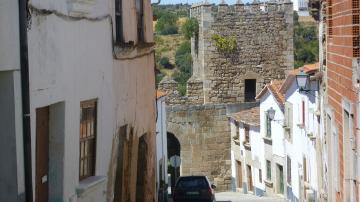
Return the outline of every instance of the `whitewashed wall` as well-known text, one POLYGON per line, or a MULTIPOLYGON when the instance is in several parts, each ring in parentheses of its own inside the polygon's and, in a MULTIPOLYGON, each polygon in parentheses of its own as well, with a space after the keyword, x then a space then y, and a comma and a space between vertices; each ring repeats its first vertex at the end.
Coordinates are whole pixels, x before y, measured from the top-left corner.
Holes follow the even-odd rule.
MULTIPOLYGON (((110 162, 112 141, 114 136, 119 128, 126 124, 134 128, 135 133, 139 136, 148 133, 154 137, 148 146, 149 162, 151 167, 155 161, 155 99, 154 58, 151 52, 142 56, 137 56, 133 53, 136 57, 120 60, 114 60, 112 41, 112 26, 110 18, 91 20, 73 20, 61 15, 66 15, 96 18, 101 18, 105 15, 111 15, 114 9, 111 0, 84 1, 50 0, 44 1, 32 0, 31 5, 39 9, 47 9, 57 14, 44 15, 32 14, 29 32, 30 96, 31 100, 32 156, 35 160, 35 142, 36 108, 62 103, 64 107, 65 118, 65 127, 62 133, 65 144, 64 148, 63 189, 62 196, 63 200, 75 200, 77 195, 76 191, 79 187, 79 149, 80 101, 98 98, 97 137, 96 176, 107 176, 110 162), (81 14, 75 13, 74 8, 85 11, 81 14)), ((85 194, 81 200, 86 201, 92 200, 99 201, 106 201, 106 187, 102 181, 94 192, 85 194)), ((134 36, 135 22, 126 21, 125 35, 134 36)), ((144 6, 147 8, 146 15, 152 15, 149 2, 144 6)), ((136 178, 132 178, 129 185, 133 189, 136 185, 136 178)), ((152 29, 148 28, 147 40, 151 42, 152 29)), ((130 5, 124 4, 124 10, 130 13, 135 9, 127 9, 130 5)), ((33 178, 35 178, 35 161, 33 159, 33 178)), ((134 15, 126 15, 134 18, 134 15)))
POLYGON ((282 122, 284 119, 284 114, 278 103, 276 101, 273 95, 269 92, 268 92, 260 98, 260 126, 261 136, 264 137, 266 136, 266 124, 265 115, 266 111, 270 109, 272 107, 275 111, 275 115, 274 120, 279 120, 277 121, 272 121, 271 123, 272 135, 271 139, 272 139, 273 150, 272 151, 273 155, 275 155, 283 157, 284 155, 284 133, 281 120, 282 122))
MULTIPOLYGON (((286 141, 286 154, 291 157, 292 169, 292 186, 293 194, 299 199, 300 195, 299 190, 300 190, 299 183, 300 185, 299 173, 303 173, 302 167, 303 163, 303 157, 305 156, 307 160, 307 174, 309 179, 309 183, 311 188, 316 191, 318 190, 317 175, 317 167, 318 163, 316 157, 316 142, 311 140, 310 139, 307 134, 312 133, 317 137, 319 137, 318 130, 319 125, 317 121, 317 117, 314 113, 318 110, 317 107, 317 98, 313 95, 300 94, 297 87, 296 80, 291 85, 291 86, 286 93, 286 101, 292 103, 293 107, 293 134, 292 132, 293 139, 292 143, 286 141), (302 101, 306 102, 305 103, 305 128, 303 129, 298 126, 301 122, 302 110, 302 101)), ((316 90, 316 83, 312 81, 312 88, 316 90)))
POLYGON ((157 100, 157 114, 156 131, 157 135, 156 136, 156 153, 157 172, 156 170, 157 176, 157 178, 158 188, 161 180, 159 175, 160 165, 159 166, 160 160, 162 164, 163 180, 164 180, 166 184, 168 184, 167 169, 167 139, 166 118, 166 110, 165 97, 162 97, 157 100))

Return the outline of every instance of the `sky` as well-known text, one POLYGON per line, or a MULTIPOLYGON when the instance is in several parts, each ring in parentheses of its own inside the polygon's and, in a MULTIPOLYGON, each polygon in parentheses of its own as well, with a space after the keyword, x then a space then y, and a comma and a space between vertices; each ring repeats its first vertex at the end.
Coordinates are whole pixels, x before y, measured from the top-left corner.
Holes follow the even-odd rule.
MULTIPOLYGON (((204 0, 161 0, 161 4, 170 4, 187 3, 191 4, 193 3, 197 3, 202 1, 204 0)), ((209 3, 214 3, 218 4, 221 0, 208 0, 209 3)), ((227 1, 225 2, 229 4, 233 4, 237 1, 235 0, 224 0, 227 1)), ((158 0, 152 0, 152 2, 156 2, 158 0)))

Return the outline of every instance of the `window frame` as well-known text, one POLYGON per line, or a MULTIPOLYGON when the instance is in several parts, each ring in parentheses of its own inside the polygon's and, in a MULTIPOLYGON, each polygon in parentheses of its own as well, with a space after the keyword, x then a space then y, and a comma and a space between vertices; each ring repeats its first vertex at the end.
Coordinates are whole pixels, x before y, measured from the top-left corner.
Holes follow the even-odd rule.
POLYGON ((291 169, 291 160, 290 156, 287 156, 287 182, 290 186, 292 184, 292 180, 291 169))
POLYGON ((271 138, 272 136, 271 120, 268 113, 266 111, 265 113, 265 120, 266 132, 265 136, 268 138, 271 138))
POLYGON ((244 125, 244 133, 245 143, 251 144, 250 143, 250 126, 245 124, 244 125))
POLYGON ((136 15, 137 21, 137 36, 138 42, 144 42, 145 40, 145 22, 144 17, 145 13, 144 6, 144 0, 135 0, 136 15), (140 5, 137 4, 140 3, 140 5), (138 7, 139 5, 139 9, 138 7))
POLYGON ((266 179, 269 181, 271 181, 272 177, 271 168, 271 161, 270 160, 266 160, 266 179))
POLYGON ((115 43, 117 44, 121 44, 125 42, 124 37, 123 19, 123 1, 121 0, 117 0, 113 1, 115 2, 115 43))
POLYGON ((259 181, 261 184, 263 180, 262 177, 262 171, 263 170, 259 169, 259 181))
POLYGON ((97 109, 98 104, 96 99, 94 100, 82 101, 80 104, 80 117, 79 140, 79 180, 81 181, 91 176, 95 176, 96 170, 96 165, 97 143, 97 109), (91 111, 83 111, 86 109, 91 111), (85 134, 83 133, 85 128, 85 134), (90 134, 87 133, 90 132, 90 134))

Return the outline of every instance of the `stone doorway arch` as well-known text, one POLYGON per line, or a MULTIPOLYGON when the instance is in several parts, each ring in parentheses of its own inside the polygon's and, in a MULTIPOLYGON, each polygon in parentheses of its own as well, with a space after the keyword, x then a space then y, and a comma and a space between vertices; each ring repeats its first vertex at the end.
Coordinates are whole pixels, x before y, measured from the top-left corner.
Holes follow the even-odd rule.
MULTIPOLYGON (((171 132, 167 132, 167 146, 168 158, 168 162, 170 158, 175 155, 181 156, 181 147, 180 142, 176 136, 172 133, 171 132)), ((169 167, 168 165, 168 173, 171 174, 171 182, 168 183, 171 183, 171 187, 174 187, 175 185, 175 179, 180 176, 180 168, 176 169, 176 170, 168 163, 169 167)))

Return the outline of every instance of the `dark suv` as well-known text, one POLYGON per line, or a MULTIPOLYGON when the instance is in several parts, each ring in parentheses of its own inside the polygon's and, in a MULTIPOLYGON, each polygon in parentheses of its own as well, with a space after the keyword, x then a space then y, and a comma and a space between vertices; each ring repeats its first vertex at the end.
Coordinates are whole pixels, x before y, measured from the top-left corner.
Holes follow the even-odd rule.
POLYGON ((174 188, 173 199, 174 202, 193 202, 191 201, 198 202, 215 202, 215 196, 214 192, 215 186, 210 184, 208 178, 205 176, 181 176, 183 177, 179 177, 174 188))

